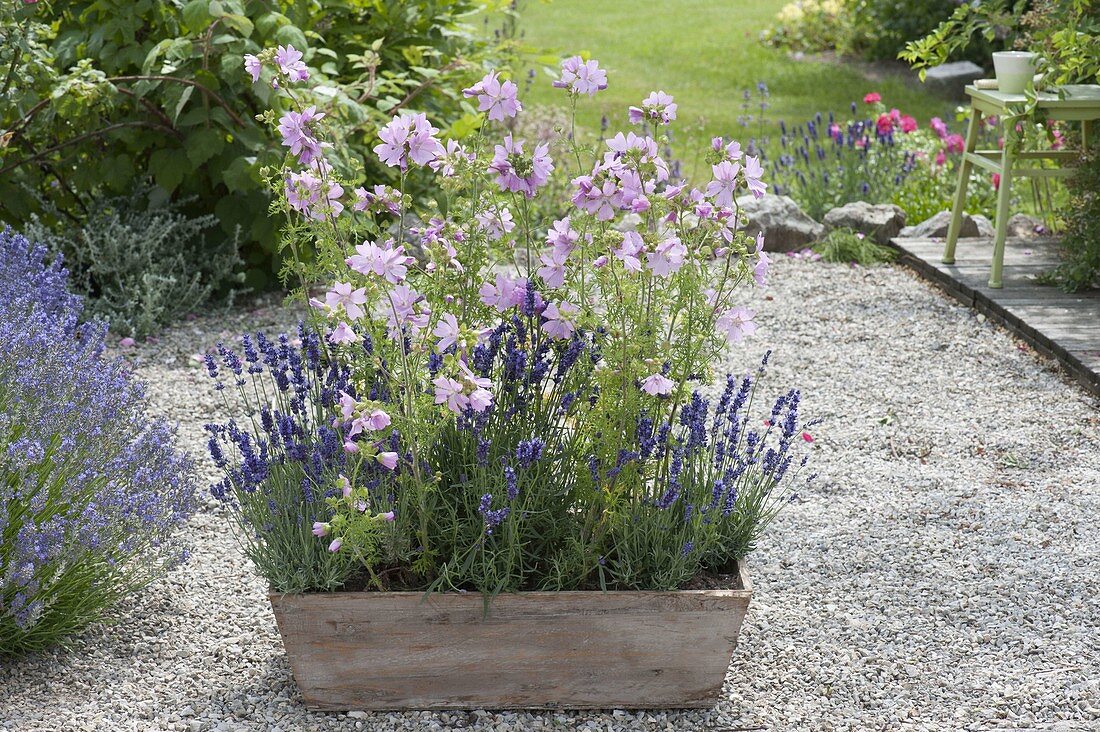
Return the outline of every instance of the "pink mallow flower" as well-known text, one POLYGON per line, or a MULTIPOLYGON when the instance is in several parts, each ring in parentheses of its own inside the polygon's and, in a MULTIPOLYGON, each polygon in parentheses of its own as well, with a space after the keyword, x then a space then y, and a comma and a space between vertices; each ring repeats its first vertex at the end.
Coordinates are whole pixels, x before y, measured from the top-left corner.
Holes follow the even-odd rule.
POLYGON ((712 198, 717 206, 733 206, 737 183, 737 177, 741 167, 740 163, 724 160, 711 168, 715 179, 707 185, 706 195, 712 198))
POLYGON ((291 110, 285 113, 279 120, 278 130, 282 137, 282 144, 290 149, 291 153, 298 156, 301 163, 307 165, 320 156, 323 149, 326 145, 317 140, 311 126, 325 117, 325 113, 318 113, 315 106, 309 106, 300 113, 291 110))
POLYGON ((576 329, 575 322, 570 318, 580 311, 578 307, 566 301, 550 302, 542 313, 545 320, 541 329, 553 338, 562 340, 570 338, 576 329))
POLYGON ((642 271, 642 266, 640 257, 644 253, 645 245, 641 235, 636 232, 629 231, 623 233, 623 240, 619 247, 613 250, 613 255, 622 262, 625 269, 629 271, 638 272, 642 271))
POLYGON ((731 343, 741 343, 744 337, 756 333, 757 325, 751 320, 755 315, 755 311, 742 307, 734 307, 728 309, 720 315, 716 323, 716 327, 719 331, 724 332, 731 343))
POLYGON ((554 221, 551 229, 547 231, 546 242, 557 251, 562 251, 567 254, 571 253, 579 237, 578 233, 572 229, 570 217, 567 216, 562 219, 554 221))
POLYGON ((309 77, 309 72, 303 60, 303 54, 291 45, 277 47, 275 59, 277 65, 281 72, 289 77, 291 81, 306 81, 309 77))
POLYGON ((520 280, 498 273, 495 277, 495 282, 487 282, 482 285, 479 291, 480 300, 486 305, 492 307, 501 312, 505 311, 520 304, 523 296, 524 290, 520 280))
POLYGON ((767 191, 767 186, 762 180, 764 172, 758 157, 746 156, 743 173, 749 190, 755 198, 759 199, 764 196, 767 191))
MULTIPOLYGON (((384 452, 379 452, 376 456, 376 460, 382 465, 389 470, 392 471, 396 470, 398 463, 398 452, 386 451, 384 452)), ((386 520, 393 521, 393 512, 389 512, 390 517, 386 520)))
POLYGON ((339 199, 344 193, 343 187, 334 182, 325 182, 315 171, 303 170, 304 171, 288 174, 285 183, 285 192, 290 206, 304 215, 315 220, 324 221, 329 216, 339 216, 344 207, 339 199))
POLYGON ((763 288, 766 286, 766 279, 771 260, 764 250, 764 235, 762 231, 757 235, 756 242, 756 247, 757 261, 754 267, 753 273, 753 277, 758 287, 763 288))
POLYGON ((596 60, 585 61, 578 55, 565 59, 561 64, 561 77, 552 83, 555 88, 567 89, 574 94, 587 94, 593 97, 597 92, 607 88, 607 79, 606 72, 600 68, 596 60))
POLYGON ((659 243, 654 252, 647 252, 647 266, 657 277, 667 278, 680 269, 684 262, 687 252, 687 248, 677 236, 670 236, 659 243))
POLYGON ((433 379, 435 404, 445 404, 453 413, 461 415, 470 402, 464 393, 463 383, 455 379, 442 375, 433 379))
POLYGON ((513 81, 500 81, 497 72, 492 71, 472 86, 462 91, 465 97, 476 97, 479 111, 488 112, 488 120, 494 120, 503 121, 507 118, 514 118, 522 109, 522 105, 517 98, 518 87, 513 81))
POLYGON ((673 100, 672 96, 662 91, 653 91, 643 101, 641 107, 630 107, 628 111, 629 121, 633 124, 638 124, 647 120, 659 124, 667 125, 676 119, 677 105, 673 100))
POLYGON ((383 163, 390 167, 398 167, 405 171, 410 160, 417 165, 427 165, 445 152, 443 146, 435 136, 439 129, 431 125, 424 114, 405 113, 394 117, 379 133, 381 143, 374 148, 375 153, 383 163))
POLYGON ((554 249, 549 252, 541 254, 540 258, 542 265, 537 272, 538 276, 542 278, 546 285, 551 288, 559 288, 564 285, 566 274, 566 262, 569 255, 569 251, 554 249))
POLYGON ((330 524, 323 522, 313 522, 312 534, 318 537, 322 537, 327 535, 331 529, 330 524))
POLYGON ((348 257, 345 262, 352 270, 365 275, 376 275, 383 278, 392 284, 398 284, 406 278, 407 270, 407 265, 415 260, 405 255, 403 246, 393 247, 391 242, 387 242, 386 246, 382 247, 366 240, 363 244, 355 246, 357 254, 348 257))
POLYGON ((253 82, 258 82, 262 71, 262 64, 258 58, 258 57, 252 54, 246 54, 244 57, 244 67, 247 73, 250 75, 253 82))
POLYGON ((330 544, 327 550, 334 553, 339 551, 342 545, 342 538, 335 538, 330 544))
POLYGON ((481 230, 485 232, 490 241, 495 241, 514 230, 516 225, 510 210, 506 207, 497 208, 494 204, 475 214, 475 220, 481 230))
POLYGON ((332 290, 326 293, 326 305, 334 310, 340 307, 344 308, 350 319, 356 320, 362 317, 365 313, 363 306, 367 301, 365 288, 354 289, 350 283, 335 282, 332 290))
POLYGON ((656 373, 644 378, 641 382, 641 390, 652 396, 665 395, 670 395, 676 383, 660 373, 656 373))
POLYGON ((350 326, 345 322, 340 322, 331 332, 328 336, 329 342, 335 344, 342 344, 353 343, 359 340, 358 336, 350 326))
POLYGON ((451 346, 455 344, 460 334, 460 328, 456 318, 452 313, 445 313, 437 324, 433 331, 433 335, 440 339, 437 343, 437 349, 441 352, 445 351, 451 346))
POLYGON ((495 153, 489 169, 497 174, 497 183, 503 190, 522 193, 529 198, 533 197, 538 187, 545 184, 554 168, 553 162, 548 154, 548 143, 539 143, 530 157, 524 155, 522 141, 514 141, 512 135, 505 135, 504 144, 495 146, 495 153))

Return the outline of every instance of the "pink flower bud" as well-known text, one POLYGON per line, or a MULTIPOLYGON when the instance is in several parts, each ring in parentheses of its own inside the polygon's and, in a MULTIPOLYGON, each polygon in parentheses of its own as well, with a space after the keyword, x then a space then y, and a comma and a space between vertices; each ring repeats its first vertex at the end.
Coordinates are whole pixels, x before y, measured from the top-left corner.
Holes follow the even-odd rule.
POLYGON ((335 538, 330 544, 328 548, 329 551, 335 553, 341 548, 342 544, 342 538, 335 538))
POLYGON ((348 441, 343 444, 344 451, 349 454, 354 454, 359 452, 359 446, 354 442, 348 441))

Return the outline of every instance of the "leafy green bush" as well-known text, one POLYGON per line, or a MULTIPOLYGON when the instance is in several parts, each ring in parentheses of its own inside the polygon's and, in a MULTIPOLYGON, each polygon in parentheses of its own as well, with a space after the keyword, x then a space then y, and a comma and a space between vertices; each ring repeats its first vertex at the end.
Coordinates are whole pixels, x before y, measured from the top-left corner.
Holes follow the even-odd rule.
MULTIPOLYGON (((956 0, 849 0, 853 32, 851 48, 870 60, 895 60, 911 39, 923 37, 952 15, 960 5, 956 0)), ((995 35, 983 36, 979 34, 969 38, 953 50, 952 59, 968 58, 988 65, 993 43, 1000 47, 995 35)))
POLYGON ((224 237, 213 214, 193 218, 179 212, 177 205, 151 199, 151 186, 143 185, 129 195, 86 204, 87 214, 82 224, 48 228, 35 216, 26 231, 31 239, 48 244, 63 255, 73 268, 72 288, 87 300, 89 314, 110 322, 113 331, 125 335, 147 336, 184 314, 196 310, 216 293, 233 293, 233 283, 241 280, 236 238, 224 237))
POLYGON ((889 247, 879 244, 872 239, 849 229, 837 229, 830 232, 825 239, 813 246, 813 250, 820 254, 823 260, 836 263, 852 263, 867 266, 892 262, 896 257, 895 251, 889 247))
POLYGON ((266 46, 294 46, 307 52, 304 61, 317 84, 302 104, 317 104, 340 136, 346 175, 374 181, 393 178, 367 153, 378 126, 400 107, 426 111, 450 134, 462 136, 474 118, 458 90, 479 73, 478 62, 497 47, 479 39, 469 22, 471 14, 501 5, 500 0, 320 0, 313 2, 242 0, 192 0, 185 2, 98 0, 58 3, 44 1, 33 4, 6 3, 0 13, 0 59, 10 71, 0 88, 0 218, 20 225, 42 209, 37 202, 46 195, 66 218, 82 219, 81 196, 126 195, 147 177, 175 199, 190 201, 180 210, 192 216, 215 214, 225 235, 242 232, 251 285, 265 285, 272 277, 280 219, 268 215, 269 198, 259 170, 282 162, 283 152, 254 117, 272 103, 289 104, 273 95, 268 79, 254 83, 240 71, 243 57, 266 46))
POLYGON ((1063 208, 1064 224, 1064 235, 1062 241, 1063 263, 1045 278, 1048 282, 1057 284, 1070 293, 1100 285, 1100 147, 1094 147, 1076 168, 1074 176, 1068 179, 1067 185, 1070 195, 1069 204, 1063 208))
POLYGON ((775 19, 775 24, 762 33, 762 41, 773 46, 796 51, 815 52, 834 50, 843 51, 850 41, 852 30, 849 19, 849 11, 845 0, 795 0, 782 7, 775 19))

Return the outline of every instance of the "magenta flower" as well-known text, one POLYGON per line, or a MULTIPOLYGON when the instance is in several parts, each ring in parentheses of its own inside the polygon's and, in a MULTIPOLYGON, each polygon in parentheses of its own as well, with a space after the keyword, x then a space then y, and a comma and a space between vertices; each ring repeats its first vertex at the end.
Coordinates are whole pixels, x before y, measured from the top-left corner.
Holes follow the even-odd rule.
POLYGON ((440 339, 437 344, 437 349, 441 352, 445 351, 451 346, 455 344, 460 334, 460 329, 456 317, 450 313, 445 313, 437 324, 433 331, 433 335, 440 339))
POLYGON ((942 119, 938 117, 933 117, 930 122, 930 126, 941 139, 947 138, 948 130, 946 123, 944 123, 942 119))
POLYGON ((352 270, 365 275, 373 274, 383 278, 392 284, 398 284, 406 278, 407 272, 407 265, 415 260, 405 255, 403 246, 393 247, 390 241, 384 248, 366 240, 363 244, 355 246, 357 254, 345 258, 345 262, 352 270))
MULTIPOLYGON (((379 452, 376 456, 377 461, 387 469, 391 471, 396 470, 398 462, 398 452, 387 451, 385 452, 379 452)), ((392 511, 387 515, 391 516, 387 520, 392 521, 393 512, 392 511)))
POLYGON ((680 269, 688 252, 686 247, 677 236, 670 236, 658 244, 654 252, 647 253, 647 266, 657 277, 667 278, 680 269))
POLYGON ((881 95, 876 92, 872 92, 865 95, 863 99, 864 103, 869 104, 877 103, 881 101, 881 95))
POLYGON ((359 338, 352 328, 345 322, 340 322, 331 332, 328 336, 329 342, 335 344, 344 344, 357 342, 359 338))
POLYGON ((575 324, 571 317, 580 311, 578 307, 566 301, 560 301, 556 303, 549 303, 543 313, 544 322, 541 329, 553 338, 561 340, 570 338, 576 328, 575 324))
POLYGON ((644 121, 652 121, 657 124, 669 124, 676 119, 677 104, 673 102, 673 97, 662 91, 653 91, 643 101, 641 107, 629 107, 628 112, 629 121, 634 124, 639 124, 644 121))
POLYGON ((899 119, 899 125, 902 131, 907 134, 914 132, 918 129, 918 123, 912 116, 904 115, 899 119))
POLYGON ((280 71, 284 74, 288 76, 291 81, 306 81, 309 77, 308 69, 303 61, 303 54, 293 46, 288 44, 287 46, 279 46, 277 49, 275 59, 280 71))
POLYGON ((758 157, 746 156, 743 172, 749 189, 753 196, 758 199, 764 196, 767 191, 767 186, 761 179, 764 173, 758 157))
POLYGON ((479 291, 480 300, 486 305, 492 307, 501 312, 505 311, 520 304, 523 292, 521 281, 499 273, 495 277, 495 282, 487 282, 482 285, 479 291))
POLYGON ((463 90, 464 97, 477 97, 479 111, 488 111, 488 120, 497 120, 503 122, 505 118, 513 118, 522 109, 522 105, 517 98, 518 87, 513 81, 500 81, 496 71, 492 71, 471 87, 463 90))
POLYGON ((322 522, 313 522, 312 534, 317 537, 322 537, 327 535, 331 529, 330 524, 322 522))
POLYGON ((537 188, 546 183, 554 166, 548 154, 548 143, 541 143, 536 146, 533 155, 528 157, 523 154, 523 142, 514 141, 512 135, 505 135, 504 144, 495 146, 495 153, 489 169, 497 174, 497 183, 503 190, 522 193, 529 198, 533 197, 537 188))
POLYGON ((737 185, 737 177, 741 168, 740 163, 724 160, 711 168, 715 179, 707 185, 706 195, 712 198, 718 206, 733 206, 737 185))
POLYGON ((350 283, 335 282, 332 290, 326 293, 326 305, 334 310, 342 306, 352 320, 356 320, 366 314, 362 306, 366 304, 367 300, 365 288, 353 289, 350 283))
POLYGON ((552 83, 555 88, 567 89, 573 94, 587 94, 593 97, 597 92, 607 88, 607 79, 606 72, 599 68, 598 61, 592 60, 586 62, 578 55, 565 59, 561 64, 561 77, 552 83))
POLYGON ((253 82, 258 82, 262 71, 262 64, 258 58, 252 54, 246 54, 244 57, 244 67, 246 71, 251 77, 253 82))
POLYGON ((719 317, 716 323, 716 327, 719 331, 724 332, 731 343, 740 343, 744 338, 756 332, 757 326, 752 319, 755 315, 754 311, 741 307, 733 307, 723 312, 719 317))
POLYGON ((659 373, 655 373, 642 380, 641 385, 641 390, 652 396, 665 395, 670 395, 676 383, 659 373))

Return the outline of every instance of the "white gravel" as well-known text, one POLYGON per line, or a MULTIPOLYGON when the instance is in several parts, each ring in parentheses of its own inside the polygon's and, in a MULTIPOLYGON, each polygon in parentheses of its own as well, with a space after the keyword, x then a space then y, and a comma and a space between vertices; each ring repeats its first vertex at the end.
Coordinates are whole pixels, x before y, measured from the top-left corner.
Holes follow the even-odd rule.
MULTIPOLYGON (((770 299, 758 299, 762 332, 749 348, 731 354, 731 368, 741 371, 768 346, 776 350, 771 377, 775 392, 791 383, 804 387, 806 410, 826 418, 813 447, 821 481, 785 512, 749 565, 756 590, 730 670, 725 698, 710 712, 314 714, 305 710, 297 696, 260 578, 253 576, 216 506, 208 505, 189 525, 192 561, 118 611, 116 624, 92 629, 72 641, 72 647, 0 667, 0 730, 489 730, 878 730, 1100 729, 1100 413, 1094 400, 1013 339, 902 270, 783 261, 775 267, 770 299)), ((191 322, 131 351, 159 409, 178 420, 186 447, 203 456, 201 424, 218 416, 212 391, 190 356, 245 329, 292 323, 293 315, 271 306, 191 322)))

